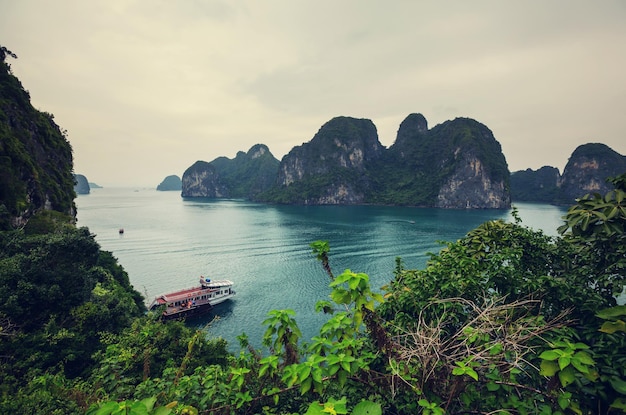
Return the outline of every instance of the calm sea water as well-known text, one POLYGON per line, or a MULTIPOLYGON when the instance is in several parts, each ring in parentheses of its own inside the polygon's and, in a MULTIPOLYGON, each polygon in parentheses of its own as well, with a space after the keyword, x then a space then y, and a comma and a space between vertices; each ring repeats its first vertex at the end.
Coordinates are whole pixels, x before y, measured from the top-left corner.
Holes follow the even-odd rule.
MULTIPOLYGON (((225 337, 232 349, 238 349, 237 336, 245 332, 255 347, 260 347, 264 328, 261 323, 272 309, 293 309, 297 314, 296 319, 306 341, 315 335, 326 317, 314 312, 317 300, 329 299, 329 278, 311 252, 309 243, 318 240, 328 240, 331 248, 330 263, 336 275, 347 269, 368 274, 373 289, 378 289, 392 279, 396 257, 401 257, 407 268, 422 268, 429 252, 437 252, 442 248, 438 241, 455 241, 486 220, 501 219, 512 220, 509 210, 454 210, 367 206, 278 206, 258 204, 240 200, 182 199, 179 192, 161 192, 151 189, 101 188, 77 197, 78 225, 88 227, 104 250, 111 251, 128 273, 133 286, 145 295, 147 303, 156 295, 195 285, 199 276, 234 280, 237 295, 202 318, 189 321, 193 326, 206 327, 209 335, 225 337)), ((517 204, 523 224, 555 235, 565 210, 554 206, 535 204, 517 204)))

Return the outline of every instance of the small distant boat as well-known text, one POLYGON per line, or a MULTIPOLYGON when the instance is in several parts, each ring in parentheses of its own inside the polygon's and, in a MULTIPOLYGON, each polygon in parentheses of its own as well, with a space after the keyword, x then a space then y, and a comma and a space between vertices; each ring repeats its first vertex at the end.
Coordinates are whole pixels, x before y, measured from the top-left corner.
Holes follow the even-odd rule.
POLYGON ((223 302, 229 299, 235 295, 233 288, 233 282, 229 280, 219 280, 213 281, 208 278, 200 277, 200 286, 185 289, 157 296, 149 306, 149 310, 153 311, 163 308, 161 317, 166 320, 173 319, 183 319, 190 316, 201 314, 209 310, 214 306, 223 302))

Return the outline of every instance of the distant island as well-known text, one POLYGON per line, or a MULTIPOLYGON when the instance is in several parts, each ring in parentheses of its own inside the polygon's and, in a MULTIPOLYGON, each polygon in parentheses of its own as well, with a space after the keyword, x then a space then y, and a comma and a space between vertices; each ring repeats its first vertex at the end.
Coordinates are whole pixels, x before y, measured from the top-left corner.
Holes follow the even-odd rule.
POLYGON ((626 173, 626 158, 602 143, 589 143, 575 148, 562 175, 557 168, 545 166, 536 171, 529 169, 511 173, 499 143, 486 126, 472 119, 460 117, 429 129, 424 115, 413 113, 400 124, 395 143, 388 149, 380 144, 375 127, 371 120, 346 117, 336 117, 324 124, 311 140, 294 148, 279 162, 266 145, 256 144, 246 153, 240 151, 234 159, 220 157, 210 162, 198 160, 183 173, 181 193, 183 197, 238 198, 269 203, 314 205, 333 204, 372 204, 448 208, 509 208, 512 201, 522 201, 569 205, 576 198, 591 192, 605 193, 611 188, 605 179, 626 173))
POLYGON ((77 195, 85 194, 89 194, 90 192, 90 185, 87 179, 84 175, 80 174, 74 174, 74 178, 75 182, 74 189, 77 195))
POLYGON ((569 158, 562 175, 556 167, 545 166, 535 171, 531 169, 513 172, 511 176, 511 194, 513 201, 537 202, 561 205, 570 205, 576 198, 589 193, 605 194, 613 187, 605 180, 610 177, 615 177, 626 172, 626 156, 620 154, 604 144, 598 143, 589 143, 577 147, 569 158))
POLYGON ((156 190, 161 191, 180 191, 182 188, 182 182, 180 178, 176 175, 169 175, 157 186, 156 190))

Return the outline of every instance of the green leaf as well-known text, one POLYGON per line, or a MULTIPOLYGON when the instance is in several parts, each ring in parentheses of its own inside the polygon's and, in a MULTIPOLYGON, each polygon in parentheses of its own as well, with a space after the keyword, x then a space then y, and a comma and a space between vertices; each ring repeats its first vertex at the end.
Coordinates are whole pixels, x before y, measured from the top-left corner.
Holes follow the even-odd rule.
POLYGON ((544 360, 541 362, 540 369, 540 375, 549 377, 553 376, 559 371, 559 367, 557 363, 553 361, 544 360))
POLYGON ((622 321, 623 320, 620 320, 616 321, 610 321, 604 322, 599 330, 600 331, 608 334, 612 334, 616 332, 626 332, 626 322, 622 321))
POLYGON ((165 406, 163 406, 156 408, 152 413, 152 415, 169 415, 172 413, 172 409, 165 406))
POLYGON ((311 388, 312 384, 312 378, 306 378, 306 379, 301 385, 301 395, 303 395, 307 393, 311 388))
POLYGON ((626 400, 621 398, 617 398, 610 406, 611 408, 620 409, 624 412, 626 412, 626 400))
POLYGON ((584 374, 588 374, 589 372, 589 367, 586 365, 580 362, 578 359, 572 358, 571 361, 572 366, 578 370, 580 372, 584 374))
POLYGON ((569 407, 571 399, 572 394, 567 392, 560 395, 559 394, 558 401, 559 407, 563 410, 564 410, 569 407))
POLYGON ((587 365, 593 365, 596 363, 595 362, 591 356, 586 352, 582 351, 579 351, 575 353, 573 357, 581 363, 587 365))
POLYGON ((571 362, 571 357, 567 356, 563 356, 558 359, 559 368, 562 370, 569 366, 571 362))
POLYGON ((626 381, 616 377, 610 377, 609 382, 613 388, 614 390, 623 395, 626 395, 626 381))
POLYGON ((119 404, 116 402, 105 402, 107 403, 103 404, 95 414, 96 415, 109 415, 115 410, 119 409, 119 404))
POLYGON ((466 371, 466 374, 476 381, 478 381, 478 376, 477 372, 473 369, 468 367, 466 371))
POLYGON ((492 391, 490 392, 496 391, 500 389, 500 385, 493 382, 488 382, 486 386, 488 391, 492 391))
POLYGON ((559 379, 562 386, 565 387, 574 382, 575 378, 575 374, 574 370, 570 365, 563 370, 561 370, 558 374, 559 379))
POLYGON ((540 358, 544 360, 551 361, 557 360, 558 358, 562 356, 563 352, 562 351, 557 349, 558 350, 548 350, 541 353, 539 357, 540 358))
POLYGON ((362 401, 354 407, 353 412, 352 410, 352 415, 382 415, 382 408, 380 404, 369 401, 362 401))

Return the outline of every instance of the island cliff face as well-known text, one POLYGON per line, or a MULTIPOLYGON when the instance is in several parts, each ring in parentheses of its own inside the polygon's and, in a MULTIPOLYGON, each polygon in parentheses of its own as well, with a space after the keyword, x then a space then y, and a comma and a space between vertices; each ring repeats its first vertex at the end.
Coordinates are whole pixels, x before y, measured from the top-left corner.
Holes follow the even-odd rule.
POLYGON ((425 118, 420 114, 410 114, 400 126, 395 143, 390 147, 384 170, 396 168, 403 173, 399 176, 388 177, 384 184, 388 202, 394 203, 394 199, 399 200, 404 204, 445 208, 506 208, 510 206, 509 182, 508 167, 500 145, 486 126, 472 119, 460 118, 442 123, 429 130, 425 118))
POLYGON ((577 147, 570 157, 561 176, 557 168, 545 166, 536 171, 529 169, 512 173, 511 178, 512 196, 514 201, 524 201, 548 203, 564 205, 571 205, 575 199, 590 193, 604 194, 614 188, 605 181, 610 177, 615 177, 626 172, 626 157, 616 152, 606 145, 598 143, 589 143, 577 147))
POLYGON ((379 158, 384 150, 378 139, 376 128, 370 120, 345 117, 337 117, 324 124, 310 142, 294 148, 283 158, 278 169, 278 174, 273 191, 263 196, 265 200, 282 203, 313 204, 359 204, 364 202, 369 184, 366 174, 368 165, 379 158))
POLYGON ((401 124, 394 145, 387 149, 380 143, 375 125, 371 120, 341 116, 332 119, 323 125, 310 141, 293 148, 279 163, 264 145, 256 145, 247 153, 240 152, 234 160, 222 157, 210 162, 198 161, 184 173, 182 181, 182 197, 239 197, 261 202, 310 205, 331 204, 376 204, 455 208, 510 208, 509 182, 510 172, 500 146, 489 129, 475 120, 460 118, 446 122, 429 130, 426 119, 420 114, 410 114, 401 124))
POLYGON ((311 141, 293 149, 280 163, 278 178, 274 187, 260 196, 259 200, 277 203, 316 204, 379 204, 458 208, 505 208, 510 206, 508 182, 509 172, 499 144, 484 125, 469 119, 455 119, 429 130, 426 119, 420 114, 411 114, 401 123, 395 143, 388 150, 380 144, 375 126, 370 120, 345 117, 334 118, 323 126, 311 141))
POLYGON ((198 161, 184 172, 182 180, 182 187, 181 196, 186 197, 233 198, 243 198, 252 199, 258 194, 266 190, 272 186, 276 178, 279 161, 272 155, 267 146, 260 144, 256 144, 247 153, 239 152, 233 160, 225 157, 220 157, 210 162, 198 161))
POLYGON ((212 198, 227 197, 227 189, 221 184, 215 168, 209 163, 202 161, 197 161, 184 172, 182 180, 182 190, 181 195, 184 197, 205 197, 212 198))
POLYGON ((598 143, 589 143, 578 147, 572 154, 566 165, 559 184, 560 190, 557 200, 558 203, 569 204, 575 199, 583 196, 588 193, 599 193, 603 195, 615 187, 606 182, 606 178, 617 176, 626 172, 626 157, 616 152, 606 145, 598 143))

